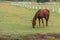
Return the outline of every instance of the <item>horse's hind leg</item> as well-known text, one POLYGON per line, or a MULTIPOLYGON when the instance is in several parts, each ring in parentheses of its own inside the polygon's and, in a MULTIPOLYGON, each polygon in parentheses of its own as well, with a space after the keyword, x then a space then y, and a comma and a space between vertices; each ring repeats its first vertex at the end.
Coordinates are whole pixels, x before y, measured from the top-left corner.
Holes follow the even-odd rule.
POLYGON ((46 26, 48 26, 48 24, 49 16, 48 16, 44 19, 46 19, 46 26))

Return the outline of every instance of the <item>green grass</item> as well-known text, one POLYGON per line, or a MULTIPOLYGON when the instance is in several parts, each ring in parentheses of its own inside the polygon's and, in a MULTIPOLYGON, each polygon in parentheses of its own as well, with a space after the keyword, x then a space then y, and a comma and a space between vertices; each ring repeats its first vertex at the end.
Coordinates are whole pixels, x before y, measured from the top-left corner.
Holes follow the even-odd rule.
MULTIPOLYGON (((38 26, 38 22, 37 20, 36 28, 34 29, 32 28, 31 21, 33 17, 37 10, 35 9, 26 8, 17 6, 13 6, 8 3, 0 3, 0 34, 17 34, 24 35, 29 34, 42 33, 60 33, 60 16, 58 15, 60 15, 57 11, 57 10, 60 6, 58 5, 44 5, 49 7, 51 8, 55 7, 56 9, 56 10, 53 14, 52 9, 50 9, 51 13, 50 13, 49 26, 48 27, 44 27, 44 29, 41 25, 42 28, 37 28, 38 26)), ((39 5, 42 6, 43 6, 43 5, 39 5)))

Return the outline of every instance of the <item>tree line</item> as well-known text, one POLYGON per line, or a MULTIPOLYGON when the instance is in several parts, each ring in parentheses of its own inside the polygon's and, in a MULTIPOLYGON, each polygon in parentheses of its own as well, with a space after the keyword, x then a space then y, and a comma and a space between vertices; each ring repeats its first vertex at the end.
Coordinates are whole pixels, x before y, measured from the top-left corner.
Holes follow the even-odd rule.
POLYGON ((0 0, 1 1, 22 1, 33 2, 46 2, 55 1, 55 2, 60 0, 0 0))

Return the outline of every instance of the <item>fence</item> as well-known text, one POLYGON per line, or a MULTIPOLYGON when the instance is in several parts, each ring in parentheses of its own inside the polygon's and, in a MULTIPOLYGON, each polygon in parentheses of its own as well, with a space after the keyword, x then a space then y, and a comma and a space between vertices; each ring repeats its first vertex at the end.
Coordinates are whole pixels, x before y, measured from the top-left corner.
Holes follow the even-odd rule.
POLYGON ((11 2, 11 5, 19 6, 27 8, 36 9, 41 9, 42 7, 42 9, 46 8, 51 10, 53 12, 58 11, 56 12, 60 13, 60 8, 59 7, 57 8, 54 6, 59 5, 60 5, 60 3, 54 3, 56 2, 51 3, 45 2, 47 3, 42 3, 30 2, 11 2), (52 8, 51 5, 54 5, 52 8))

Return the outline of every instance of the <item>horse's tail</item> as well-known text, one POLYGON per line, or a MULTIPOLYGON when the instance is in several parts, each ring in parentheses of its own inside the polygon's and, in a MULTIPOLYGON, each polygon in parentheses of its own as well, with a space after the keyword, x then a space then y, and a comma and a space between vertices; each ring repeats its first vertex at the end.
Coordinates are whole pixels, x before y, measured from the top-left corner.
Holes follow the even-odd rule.
POLYGON ((50 14, 50 13, 49 9, 46 9, 48 14, 47 14, 46 18, 48 21, 50 14))

